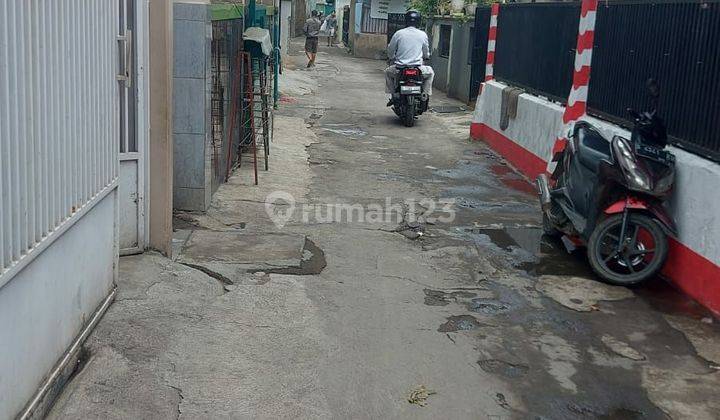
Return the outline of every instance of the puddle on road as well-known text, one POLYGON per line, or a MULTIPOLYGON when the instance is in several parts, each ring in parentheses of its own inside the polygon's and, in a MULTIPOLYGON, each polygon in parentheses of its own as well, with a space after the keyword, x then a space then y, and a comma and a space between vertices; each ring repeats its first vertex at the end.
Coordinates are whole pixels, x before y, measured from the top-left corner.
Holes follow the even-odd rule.
POLYGON ((462 106, 452 105, 441 105, 437 106, 430 107, 430 111, 436 113, 454 113, 466 111, 466 108, 462 106))
POLYGON ((508 166, 503 164, 493 164, 489 167, 493 173, 498 176, 514 175, 516 174, 514 170, 508 166))
POLYGON ((323 130, 344 136, 351 137, 362 137, 368 134, 367 132, 361 129, 356 127, 346 128, 331 128, 323 127, 323 130))
POLYGON ((477 180, 487 175, 486 167, 480 162, 467 160, 463 159, 458 161, 453 169, 439 169, 432 172, 436 175, 445 178, 457 180, 467 180, 471 181, 471 185, 477 184, 477 180))
POLYGON ((513 379, 525 376, 529 370, 528 365, 511 363, 503 360, 495 359, 486 359, 484 360, 479 360, 477 363, 483 371, 513 379))
POLYGON ((490 201, 478 194, 474 196, 463 192, 459 192, 460 188, 450 188, 440 197, 443 199, 449 199, 454 200, 456 206, 463 208, 484 211, 501 212, 504 214, 523 214, 532 212, 534 208, 526 203, 515 202, 507 200, 503 201, 490 201))
POLYGON ((312 241, 306 237, 303 251, 303 256, 299 267, 287 267, 267 269, 262 271, 268 274, 306 275, 319 275, 327 265, 324 251, 320 248, 312 241))
POLYGON ((482 159, 465 158, 457 161, 454 167, 447 169, 434 169, 433 174, 437 177, 454 180, 455 181, 442 190, 441 197, 455 199, 457 207, 484 212, 490 211, 515 214, 520 213, 537 214, 537 202, 533 199, 536 194, 534 185, 502 161, 489 161, 482 159))
POLYGON ((512 189, 531 195, 537 195, 537 193, 534 185, 530 183, 525 179, 501 178, 500 181, 506 186, 512 189))
POLYGON ((600 420, 631 420, 647 418, 643 412, 622 407, 610 409, 607 413, 600 410, 589 405, 578 403, 568 403, 567 406, 568 411, 582 418, 594 418, 600 420))
POLYGON ((470 315, 460 315, 456 316, 452 316, 448 317, 446 322, 439 327, 437 331, 447 333, 447 332, 468 331, 474 330, 478 328, 483 325, 477 319, 470 315))
POLYGON ((581 249, 569 254, 561 241, 543 235, 542 229, 533 227, 506 227, 500 229, 468 228, 464 230, 481 246, 484 242, 489 245, 495 245, 500 251, 513 255, 513 262, 515 267, 536 276, 545 275, 560 275, 593 276, 584 255, 581 249))
POLYGON ((606 414, 597 416, 597 420, 628 420, 643 419, 647 417, 640 411, 624 408, 617 408, 606 414))
POLYGON ((534 185, 520 175, 513 169, 509 166, 503 163, 492 164, 489 169, 495 174, 498 180, 504 185, 514 190, 534 196, 538 194, 534 185))
POLYGON ((474 293, 465 291, 458 291, 448 292, 437 290, 427 289, 423 289, 425 296, 424 304, 430 306, 445 306, 452 302, 457 302, 458 298, 469 299, 478 296, 474 293))
POLYGON ((493 299, 481 298, 475 298, 470 301, 467 305, 468 310, 475 312, 484 314, 489 315, 493 315, 507 312, 511 309, 511 305, 505 302, 493 299))
POLYGON ((669 315, 680 315, 689 317, 698 320, 705 318, 713 318, 712 314, 698 303, 679 291, 669 283, 660 279, 654 279, 639 287, 633 288, 634 293, 656 310, 669 315))
MULTIPOLYGON (((584 247, 568 252, 560 239, 543 236, 541 228, 529 227, 506 227, 504 228, 465 228, 466 233, 481 247, 495 247, 495 253, 502 255, 512 266, 534 276, 548 275, 581 277, 600 281, 590 268, 584 247)), ((712 317, 709 311, 664 280, 658 277, 638 286, 631 288, 638 297, 657 311, 665 314, 687 316, 697 320, 712 317)), ((570 331, 574 333, 585 333, 588 327, 581 322, 546 313, 541 316, 537 315, 529 317, 555 326, 560 330, 570 331)), ((491 315, 507 312, 513 308, 506 308, 505 302, 479 299, 472 299, 467 308, 472 311, 491 315)))

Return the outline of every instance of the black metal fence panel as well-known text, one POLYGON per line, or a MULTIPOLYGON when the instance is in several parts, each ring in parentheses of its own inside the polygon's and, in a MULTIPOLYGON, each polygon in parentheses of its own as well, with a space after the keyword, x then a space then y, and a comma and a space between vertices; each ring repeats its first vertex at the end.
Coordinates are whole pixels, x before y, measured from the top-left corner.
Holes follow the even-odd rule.
POLYGON ((627 107, 642 110, 650 107, 650 98, 646 89, 647 78, 654 78, 660 86, 661 94, 658 105, 658 113, 665 120, 673 142, 691 151, 720 161, 720 1, 701 2, 643 2, 601 3, 598 10, 588 104, 590 112, 626 124, 627 107))
MULTIPOLYGON (((387 26, 387 43, 389 44, 390 41, 395 32, 406 27, 405 20, 405 13, 388 13, 387 26)), ((429 28, 426 26, 428 21, 424 18, 422 18, 419 27, 429 33, 429 28)))
POLYGON ((491 11, 490 7, 477 7, 475 13, 474 27, 473 28, 474 38, 472 41, 471 66, 471 74, 469 98, 471 100, 475 99, 478 95, 479 88, 485 77, 487 54, 488 36, 491 11))
POLYGON ((387 43, 389 44, 390 41, 395 32, 401 29, 405 28, 405 15, 401 13, 388 13, 387 26, 387 43))
POLYGON ((349 32, 350 14, 350 10, 349 6, 344 6, 343 9, 342 32, 342 41, 345 46, 349 46, 349 32))
POLYGON ((580 3, 517 3, 501 5, 498 20, 494 73, 497 79, 525 88, 529 91, 539 93, 557 100, 565 101, 572 84, 573 69, 577 39, 578 24, 580 13, 580 3))
MULTIPOLYGON (((212 163, 214 170, 212 181, 212 187, 213 191, 225 181, 228 156, 235 159, 236 153, 227 153, 231 150, 236 150, 239 145, 240 139, 236 132, 232 139, 229 138, 230 114, 230 103, 234 80, 238 78, 237 56, 240 50, 244 23, 242 19, 212 21, 211 62, 212 86, 211 91, 211 129, 212 163)), ((240 121, 236 118, 235 125, 240 121)), ((234 166, 234 160, 229 164, 234 166)))

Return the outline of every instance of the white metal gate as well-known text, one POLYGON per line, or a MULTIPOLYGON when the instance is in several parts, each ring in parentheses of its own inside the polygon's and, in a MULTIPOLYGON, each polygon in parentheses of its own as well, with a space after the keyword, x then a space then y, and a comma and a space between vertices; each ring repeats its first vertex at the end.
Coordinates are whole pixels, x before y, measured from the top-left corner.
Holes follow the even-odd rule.
POLYGON ((138 98, 143 89, 138 89, 138 80, 137 53, 141 40, 135 36, 137 19, 136 8, 136 0, 117 0, 119 9, 118 43, 119 49, 118 57, 119 63, 118 85, 120 102, 119 122, 120 130, 119 204, 120 208, 120 252, 124 255, 142 252, 144 248, 145 215, 144 206, 144 182, 145 174, 144 145, 145 137, 142 130, 142 114, 138 112, 138 98))
POLYGON ((107 47, 113 43, 111 28, 117 16, 110 3, 102 0, 85 1, 71 0, 58 1, 0 0, 0 288, 109 193, 114 190, 117 180, 117 122, 107 116, 117 114, 117 95, 112 78, 115 62, 107 47))

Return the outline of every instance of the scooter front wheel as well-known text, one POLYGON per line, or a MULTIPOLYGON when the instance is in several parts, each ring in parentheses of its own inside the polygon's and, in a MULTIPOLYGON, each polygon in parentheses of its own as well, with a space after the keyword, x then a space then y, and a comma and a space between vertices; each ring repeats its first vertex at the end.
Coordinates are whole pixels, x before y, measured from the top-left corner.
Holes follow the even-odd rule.
POLYGON ((608 217, 599 224, 593 232, 588 242, 588 258, 592 268, 606 282, 616 285, 626 286, 639 284, 653 277, 662 267, 667 257, 668 243, 665 233, 658 223, 653 219, 645 215, 631 213, 628 217, 626 231, 621 239, 623 215, 619 214, 608 217))

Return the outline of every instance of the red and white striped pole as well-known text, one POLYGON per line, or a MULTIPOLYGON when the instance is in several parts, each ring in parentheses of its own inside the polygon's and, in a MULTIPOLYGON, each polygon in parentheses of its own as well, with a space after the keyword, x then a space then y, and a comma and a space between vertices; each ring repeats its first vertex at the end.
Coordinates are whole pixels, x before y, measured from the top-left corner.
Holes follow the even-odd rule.
POLYGON ((566 107, 563 116, 563 132, 556 140, 552 150, 552 155, 547 167, 547 171, 552 174, 557 164, 556 156, 563 151, 568 141, 565 136, 572 124, 586 115, 588 91, 591 69, 591 65, 598 0, 582 0, 581 11, 574 68, 573 83, 568 98, 566 107))
POLYGON ((497 34, 497 26, 500 4, 498 3, 493 3, 491 9, 491 13, 488 38, 487 54, 485 76, 485 81, 489 81, 494 79, 494 67, 495 53, 497 34))

